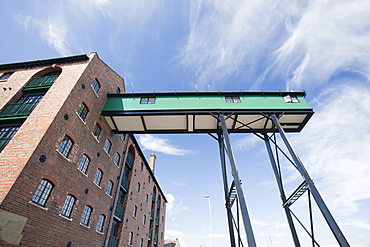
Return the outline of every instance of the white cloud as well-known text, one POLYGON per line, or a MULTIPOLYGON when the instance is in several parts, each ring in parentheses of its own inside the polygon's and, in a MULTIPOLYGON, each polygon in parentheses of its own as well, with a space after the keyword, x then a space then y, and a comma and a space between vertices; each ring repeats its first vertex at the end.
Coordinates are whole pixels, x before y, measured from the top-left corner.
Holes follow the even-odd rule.
POLYGON ((188 154, 192 152, 191 150, 182 149, 178 148, 173 145, 169 143, 168 139, 162 139, 149 134, 144 134, 146 135, 140 135, 139 137, 139 141, 144 150, 145 149, 156 151, 169 155, 184 155, 188 154))
POLYGON ((18 16, 18 22, 25 27, 26 30, 33 29, 33 28, 38 30, 41 37, 46 41, 48 45, 52 46, 60 55, 65 56, 70 55, 68 37, 68 28, 63 18, 60 16, 54 15, 56 16, 50 16, 47 18, 39 19, 29 16, 18 16))
POLYGON ((269 74, 275 80, 280 77, 288 82, 287 88, 302 88, 324 82, 334 74, 340 71, 349 71, 370 78, 370 19, 370 2, 362 0, 352 1, 343 0, 313 1, 306 3, 299 1, 275 1, 271 0, 257 1, 233 1, 233 5, 226 1, 200 1, 194 0, 191 5, 189 21, 190 33, 179 55, 180 63, 194 71, 197 81, 195 87, 201 89, 210 89, 219 87, 227 78, 234 77, 249 81, 247 86, 257 87, 264 82, 269 74))
POLYGON ((369 150, 370 136, 368 129, 368 122, 370 114, 370 89, 353 82, 350 85, 347 81, 348 86, 339 86, 335 89, 328 90, 319 97, 322 100, 316 108, 318 110, 300 135, 291 139, 294 141, 296 149, 301 153, 302 160, 326 201, 331 209, 338 211, 343 215, 351 214, 357 212, 362 199, 370 199, 370 194, 363 190, 370 187, 370 172, 369 168, 370 162, 370 154, 369 150))
POLYGON ((185 206, 184 206, 182 201, 180 200, 181 201, 176 200, 175 196, 173 194, 169 193, 165 193, 165 194, 167 200, 167 204, 166 208, 167 214, 171 216, 171 215, 179 213, 183 211, 187 211, 189 209, 185 206))
POLYGON ((247 135, 247 136, 237 140, 233 145, 236 149, 240 149, 246 151, 253 149, 256 145, 260 144, 262 141, 261 139, 252 134, 247 135))

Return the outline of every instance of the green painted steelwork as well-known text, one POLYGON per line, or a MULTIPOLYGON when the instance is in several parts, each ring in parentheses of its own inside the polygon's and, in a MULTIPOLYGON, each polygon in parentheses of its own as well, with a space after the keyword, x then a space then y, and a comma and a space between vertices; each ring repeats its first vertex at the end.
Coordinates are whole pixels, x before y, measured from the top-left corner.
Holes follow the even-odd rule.
POLYGON ((282 93, 278 92, 242 93, 210 93, 177 93, 177 95, 170 93, 140 94, 110 94, 104 107, 103 112, 116 111, 151 111, 174 110, 232 110, 263 110, 265 109, 272 110, 291 109, 289 110, 300 109, 311 109, 305 100, 303 92, 288 92, 282 93), (150 97, 155 97, 156 99, 154 104, 140 104, 141 97, 150 97), (227 103, 225 99, 226 96, 239 96, 241 103, 227 103), (285 102, 283 97, 287 95, 296 96, 299 102, 295 103, 289 102, 290 103, 285 102))

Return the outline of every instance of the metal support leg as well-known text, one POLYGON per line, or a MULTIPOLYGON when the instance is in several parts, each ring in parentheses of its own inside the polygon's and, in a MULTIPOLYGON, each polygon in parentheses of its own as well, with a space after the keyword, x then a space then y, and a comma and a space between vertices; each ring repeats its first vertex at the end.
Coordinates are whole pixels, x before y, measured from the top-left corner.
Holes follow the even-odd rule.
POLYGON ((236 165, 231 147, 230 141, 225 121, 223 114, 220 114, 219 117, 227 150, 228 150, 228 155, 230 163, 232 174, 234 180, 242 214, 244 226, 246 233, 248 246, 251 247, 256 247, 256 244, 251 224, 245 200, 243 191, 241 186, 241 182, 239 176, 238 169, 237 171, 236 165))
POLYGON ((271 115, 271 117, 276 127, 277 127, 281 137, 293 160, 298 170, 307 183, 311 193, 315 201, 332 232, 340 246, 343 247, 350 246, 340 229, 330 212, 314 184, 308 173, 304 167, 301 161, 294 151, 288 140, 286 135, 278 120, 275 115, 271 115))
MULTIPOLYGON (((286 202, 286 198, 285 193, 283 187, 281 175, 278 171, 277 166, 271 147, 267 134, 265 134, 264 137, 266 147, 270 160, 275 176, 279 190, 281 199, 283 204, 286 202)), ((293 239, 293 241, 296 247, 300 247, 300 244, 296 230, 293 221, 290 211, 287 205, 284 208, 287 219, 293 239)))
POLYGON ((227 176, 226 168, 225 155, 225 149, 223 140, 223 136, 219 133, 218 138, 219 148, 221 164, 224 186, 225 202, 229 229, 230 241, 231 247, 236 247, 235 240, 234 230, 232 216, 231 208, 227 207, 228 201, 228 192, 229 192, 227 176))

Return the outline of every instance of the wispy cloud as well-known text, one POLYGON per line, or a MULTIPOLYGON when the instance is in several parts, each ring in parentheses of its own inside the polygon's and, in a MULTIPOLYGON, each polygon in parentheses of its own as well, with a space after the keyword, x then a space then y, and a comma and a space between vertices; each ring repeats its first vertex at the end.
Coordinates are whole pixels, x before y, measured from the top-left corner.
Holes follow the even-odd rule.
POLYGON ((370 112, 370 88, 352 81, 352 85, 343 86, 339 86, 335 89, 326 90, 319 98, 322 99, 316 107, 317 111, 304 130, 300 135, 292 139, 296 144, 305 165, 332 209, 338 211, 343 215, 357 212, 360 201, 366 199, 370 199, 370 194, 362 189, 370 187, 370 172, 369 168, 370 152, 369 153, 370 134, 368 130, 368 123, 370 112))
MULTIPOLYGON (((323 82, 340 71, 348 71, 360 74, 369 79, 370 75, 370 45, 368 41, 370 37, 370 2, 361 0, 355 1, 312 1, 305 3, 298 1, 234 1, 232 5, 224 1, 200 1, 194 0, 191 5, 189 21, 190 33, 179 55, 180 63, 194 72, 196 76, 195 88, 206 89, 219 88, 229 78, 237 77, 241 81, 246 80, 244 87, 252 87, 256 88, 266 81, 273 83, 278 78, 287 81, 287 88, 299 88, 313 86, 323 82)), ((273 84, 268 86, 273 89, 273 84)))
POLYGON ((169 155, 180 155, 180 156, 188 154, 192 152, 191 150, 183 149, 181 149, 169 143, 168 139, 162 139, 149 134, 144 134, 146 135, 140 135, 139 137, 139 141, 144 150, 145 149, 156 151, 169 155))

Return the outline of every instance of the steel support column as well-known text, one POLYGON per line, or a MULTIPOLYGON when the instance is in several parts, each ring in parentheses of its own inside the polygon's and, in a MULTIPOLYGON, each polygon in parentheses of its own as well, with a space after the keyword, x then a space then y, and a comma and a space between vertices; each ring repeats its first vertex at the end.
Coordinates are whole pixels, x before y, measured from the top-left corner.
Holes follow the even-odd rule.
POLYGON ((238 198, 239 199, 240 207, 242 214, 244 226, 246 233, 248 246, 251 247, 256 247, 256 244, 251 224, 244 195, 239 176, 231 146, 229 137, 226 124, 224 115, 221 112, 218 117, 219 120, 221 124, 222 130, 227 151, 228 151, 228 155, 231 168, 232 175, 234 180, 238 198))
POLYGON ((303 164, 293 149, 287 137, 276 116, 272 114, 271 117, 280 134, 281 137, 293 160, 297 168, 301 175, 305 180, 315 201, 327 223, 337 241, 341 247, 345 247, 350 246, 340 229, 329 210, 323 200, 308 173, 304 167, 303 164))
MULTIPOLYGON (((274 173, 278 187, 280 194, 280 195, 283 205, 286 201, 286 196, 283 187, 281 175, 278 170, 277 166, 271 147, 268 135, 266 134, 264 135, 264 139, 266 146, 266 147, 274 173)), ((300 246, 300 243, 298 237, 290 211, 288 207, 289 206, 284 206, 284 208, 287 219, 295 246, 298 247, 300 246)))
POLYGON ((224 185, 225 203, 227 215, 228 225, 229 229, 230 241, 231 247, 236 247, 235 240, 234 230, 233 225, 232 214, 231 209, 228 205, 228 191, 229 193, 227 174, 226 168, 225 151, 223 136, 220 134, 218 134, 218 138, 220 157, 221 165, 223 181, 224 185))

